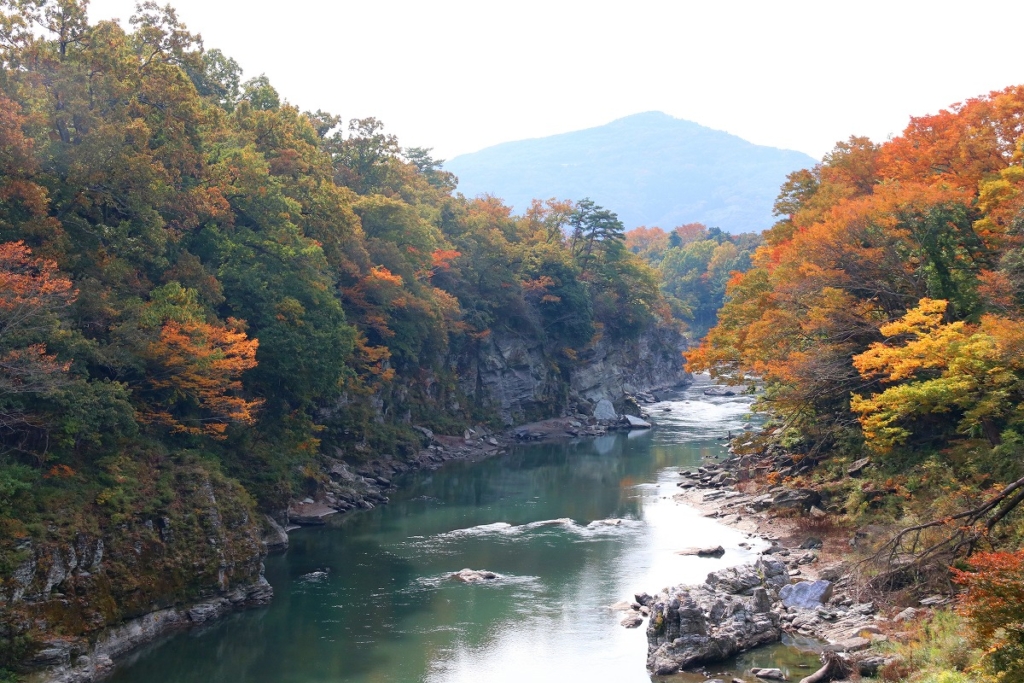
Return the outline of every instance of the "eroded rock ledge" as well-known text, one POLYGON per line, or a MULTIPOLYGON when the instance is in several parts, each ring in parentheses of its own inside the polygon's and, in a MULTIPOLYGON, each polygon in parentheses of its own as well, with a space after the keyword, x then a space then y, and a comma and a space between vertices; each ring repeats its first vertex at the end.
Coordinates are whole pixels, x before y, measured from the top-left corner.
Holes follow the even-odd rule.
POLYGON ((46 659, 38 663, 50 666, 34 678, 35 683, 87 683, 104 678, 113 671, 115 659, 142 645, 174 631, 190 628, 218 618, 237 609, 268 604, 273 596, 273 589, 262 575, 255 583, 237 588, 230 593, 190 605, 160 610, 106 629, 93 644, 88 645, 80 639, 53 639, 37 656, 46 659))

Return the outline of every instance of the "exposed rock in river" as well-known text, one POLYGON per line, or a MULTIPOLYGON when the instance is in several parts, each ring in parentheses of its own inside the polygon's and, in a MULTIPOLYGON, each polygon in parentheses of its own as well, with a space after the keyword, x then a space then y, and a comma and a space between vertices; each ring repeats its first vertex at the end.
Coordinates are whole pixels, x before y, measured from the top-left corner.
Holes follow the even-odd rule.
POLYGON ((450 578, 465 583, 478 583, 486 581, 490 581, 498 579, 499 575, 493 572, 485 570, 475 570, 466 568, 451 574, 450 578))
POLYGON ((293 503, 288 510, 289 521, 302 525, 320 525, 325 523, 325 518, 338 512, 337 508, 331 507, 322 503, 311 501, 293 503))
POLYGON ((686 548, 677 552, 676 554, 687 556, 706 557, 722 557, 725 553, 725 549, 720 545, 716 546, 710 547, 694 547, 686 548))
POLYGON ((653 601, 648 629, 648 670, 657 675, 670 674, 695 665, 720 661, 743 651, 780 640, 782 632, 779 615, 772 611, 772 598, 787 581, 787 569, 783 562, 763 557, 756 564, 730 568, 709 574, 705 583, 697 586, 678 586, 658 595, 653 601))
POLYGON ((650 429, 652 424, 638 417, 626 414, 624 417, 628 423, 629 427, 632 429, 650 429))

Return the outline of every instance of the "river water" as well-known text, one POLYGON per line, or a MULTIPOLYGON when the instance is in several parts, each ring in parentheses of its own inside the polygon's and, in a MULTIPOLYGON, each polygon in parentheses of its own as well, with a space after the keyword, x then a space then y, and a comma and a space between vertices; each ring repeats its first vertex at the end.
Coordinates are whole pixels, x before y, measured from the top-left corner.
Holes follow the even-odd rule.
MULTIPOLYGON (((705 397, 706 378, 650 409, 659 428, 566 444, 522 446, 508 455, 474 463, 451 463, 438 470, 409 475, 388 506, 334 518, 327 526, 293 531, 287 553, 267 558, 266 575, 276 591, 271 606, 239 613, 205 628, 173 636, 138 652, 110 679, 116 683, 467 683, 603 681, 647 683, 645 628, 625 629, 607 606, 641 591, 655 592, 665 586, 702 580, 710 570, 754 560, 763 544, 673 501, 677 472, 725 455, 723 437, 749 420, 749 397, 705 397), (495 571, 502 578, 484 585, 466 585, 447 578, 462 567, 495 571), (676 555, 684 547, 720 544, 727 550, 720 560, 676 555)), ((718 671, 738 671, 747 666, 810 666, 815 656, 787 647, 764 649, 718 671)))

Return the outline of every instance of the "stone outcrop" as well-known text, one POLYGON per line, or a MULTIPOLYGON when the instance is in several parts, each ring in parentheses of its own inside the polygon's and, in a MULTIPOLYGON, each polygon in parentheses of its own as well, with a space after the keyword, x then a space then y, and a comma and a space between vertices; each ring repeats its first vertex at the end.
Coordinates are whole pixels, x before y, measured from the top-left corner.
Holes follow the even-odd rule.
POLYGON ((561 350, 546 349, 535 341, 509 332, 493 332, 482 344, 475 358, 463 360, 459 369, 461 392, 495 409, 508 426, 560 414, 573 405, 587 404, 589 415, 602 399, 614 402, 626 395, 675 386, 686 382, 690 376, 684 370, 681 352, 687 348, 687 339, 675 329, 660 328, 646 332, 634 341, 612 341, 605 339, 577 352, 577 357, 566 378, 553 360, 561 350))
POLYGON ((762 558, 756 564, 730 568, 710 573, 705 583, 697 586, 679 586, 662 593, 649 602, 651 614, 647 630, 648 644, 648 669, 655 675, 672 674, 688 667, 720 661, 755 647, 778 641, 782 633, 779 615, 771 610, 779 589, 787 583, 787 570, 784 564, 774 559, 762 558))

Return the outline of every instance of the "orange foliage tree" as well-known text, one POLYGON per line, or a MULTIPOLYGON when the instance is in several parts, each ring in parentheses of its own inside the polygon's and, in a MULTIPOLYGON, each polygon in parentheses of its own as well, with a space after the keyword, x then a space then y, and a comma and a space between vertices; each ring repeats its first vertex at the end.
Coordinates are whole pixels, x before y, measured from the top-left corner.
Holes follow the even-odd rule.
POLYGON ((8 426, 25 419, 20 409, 10 403, 10 399, 19 394, 47 393, 57 387, 70 365, 47 352, 45 340, 54 338, 59 327, 58 312, 74 300, 76 294, 70 281, 59 274, 56 264, 52 261, 33 257, 31 251, 22 242, 0 243, 0 424, 8 426))
POLYGON ((155 370, 147 380, 150 409, 143 413, 143 419, 172 428, 172 432, 208 436, 222 440, 229 423, 252 424, 261 401, 243 398, 240 377, 243 372, 256 366, 257 339, 249 339, 238 321, 229 318, 226 325, 168 320, 162 326, 159 339, 150 344, 146 355, 155 370))
POLYGON ((653 256, 662 252, 669 246, 669 235, 659 227, 650 227, 640 226, 625 233, 625 245, 628 250, 648 260, 653 256))
POLYGON ((971 623, 975 643, 985 651, 985 662, 998 681, 1007 683, 1024 680, 1024 549, 1016 552, 993 552, 979 553, 970 558, 971 571, 954 569, 954 580, 968 589, 960 598, 958 609, 971 623))

